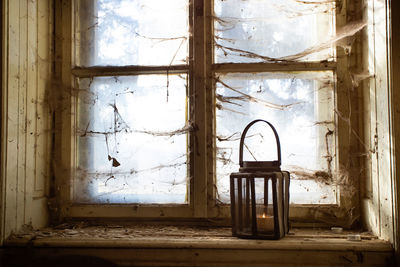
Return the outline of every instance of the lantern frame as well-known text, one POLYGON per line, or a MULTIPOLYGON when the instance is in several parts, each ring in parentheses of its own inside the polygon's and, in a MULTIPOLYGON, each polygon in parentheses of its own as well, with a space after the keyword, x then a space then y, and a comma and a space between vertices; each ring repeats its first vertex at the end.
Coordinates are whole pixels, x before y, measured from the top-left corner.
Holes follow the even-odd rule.
POLYGON ((290 174, 288 171, 282 171, 280 167, 281 163, 281 148, 278 133, 272 124, 265 120, 258 119, 251 122, 246 126, 241 136, 239 154, 239 172, 235 172, 230 175, 231 218, 232 220, 232 235, 240 238, 261 239, 281 239, 289 230, 289 196, 290 174), (277 150, 277 160, 273 161, 243 161, 243 147, 245 138, 249 128, 257 122, 263 122, 269 125, 275 135, 277 150), (260 192, 256 190, 256 182, 261 191, 262 199, 262 203, 257 203, 257 199, 260 200, 259 196, 260 192), (272 205, 268 204, 271 193, 272 205))

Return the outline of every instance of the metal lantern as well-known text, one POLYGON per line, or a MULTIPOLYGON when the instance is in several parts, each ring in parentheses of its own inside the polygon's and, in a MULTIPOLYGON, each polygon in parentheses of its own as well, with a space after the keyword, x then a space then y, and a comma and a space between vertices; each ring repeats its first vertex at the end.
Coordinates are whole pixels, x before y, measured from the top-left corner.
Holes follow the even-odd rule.
POLYGON ((242 134, 240 142, 239 161, 240 166, 239 171, 230 175, 230 192, 231 202, 232 234, 241 238, 264 239, 281 239, 289 230, 289 193, 290 173, 286 171, 281 171, 281 151, 279 137, 273 125, 267 121, 259 119, 253 121, 247 125, 242 134), (275 136, 277 149, 277 160, 273 161, 243 161, 243 147, 246 134, 250 127, 258 122, 266 122, 271 128, 275 136))

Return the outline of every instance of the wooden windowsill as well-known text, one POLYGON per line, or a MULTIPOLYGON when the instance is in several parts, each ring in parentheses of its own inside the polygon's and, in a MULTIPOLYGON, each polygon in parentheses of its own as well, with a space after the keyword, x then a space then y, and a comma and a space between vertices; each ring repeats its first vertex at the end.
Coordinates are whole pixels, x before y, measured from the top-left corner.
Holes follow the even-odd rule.
POLYGON ((374 236, 367 233, 360 233, 352 231, 346 231, 340 234, 335 234, 328 230, 296 229, 292 229, 286 237, 280 240, 259 240, 241 239, 231 236, 231 228, 186 227, 164 226, 116 226, 106 227, 92 226, 80 229, 46 229, 38 231, 27 232, 13 236, 5 242, 5 246, 22 246, 29 245, 35 247, 126 247, 167 248, 229 248, 252 249, 281 249, 294 250, 298 249, 323 250, 346 250, 351 249, 359 251, 365 250, 376 251, 391 251, 391 245, 387 242, 378 239, 374 236), (361 241, 351 241, 347 240, 348 235, 353 235, 358 233, 362 237, 361 241))
POLYGON ((78 227, 67 229, 45 229, 38 231, 27 231, 13 236, 5 242, 5 247, 17 251, 21 248, 31 247, 41 254, 45 251, 70 254, 89 255, 118 263, 128 261, 141 263, 137 266, 175 266, 180 261, 185 266, 196 266, 196 264, 212 264, 209 266, 232 266, 243 264, 247 266, 257 266, 264 263, 307 264, 342 264, 357 263, 377 265, 387 264, 392 258, 392 248, 390 243, 379 239, 367 233, 361 233, 346 231, 337 235, 330 230, 310 229, 292 229, 289 235, 280 240, 249 240, 232 237, 230 228, 169 226, 119 226, 114 225, 110 226, 98 226, 78 227), (348 241, 347 236, 360 233, 362 241, 348 241))

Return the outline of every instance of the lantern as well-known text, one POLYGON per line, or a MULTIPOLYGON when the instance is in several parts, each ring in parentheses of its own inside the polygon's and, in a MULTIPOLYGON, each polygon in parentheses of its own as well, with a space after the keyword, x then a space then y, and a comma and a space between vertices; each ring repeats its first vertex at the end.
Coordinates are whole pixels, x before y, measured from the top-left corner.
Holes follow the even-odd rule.
POLYGON ((258 119, 248 124, 241 135, 239 157, 239 162, 240 166, 239 171, 230 175, 230 193, 231 201, 232 235, 242 238, 263 239, 281 239, 289 230, 289 193, 290 173, 286 171, 281 171, 281 153, 279 137, 273 125, 267 121, 258 119), (243 161, 243 147, 246 134, 250 127, 258 122, 264 122, 269 125, 273 132, 276 140, 277 152, 277 160, 273 161, 243 161))

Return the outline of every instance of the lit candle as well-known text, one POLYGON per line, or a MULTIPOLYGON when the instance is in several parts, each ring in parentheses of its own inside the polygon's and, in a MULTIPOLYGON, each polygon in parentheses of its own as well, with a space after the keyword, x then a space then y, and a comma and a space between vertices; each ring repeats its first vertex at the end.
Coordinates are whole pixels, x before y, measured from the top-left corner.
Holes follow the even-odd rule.
POLYGON ((257 227, 258 231, 273 231, 274 229, 274 218, 273 216, 269 216, 264 213, 262 214, 264 215, 257 217, 257 227))

